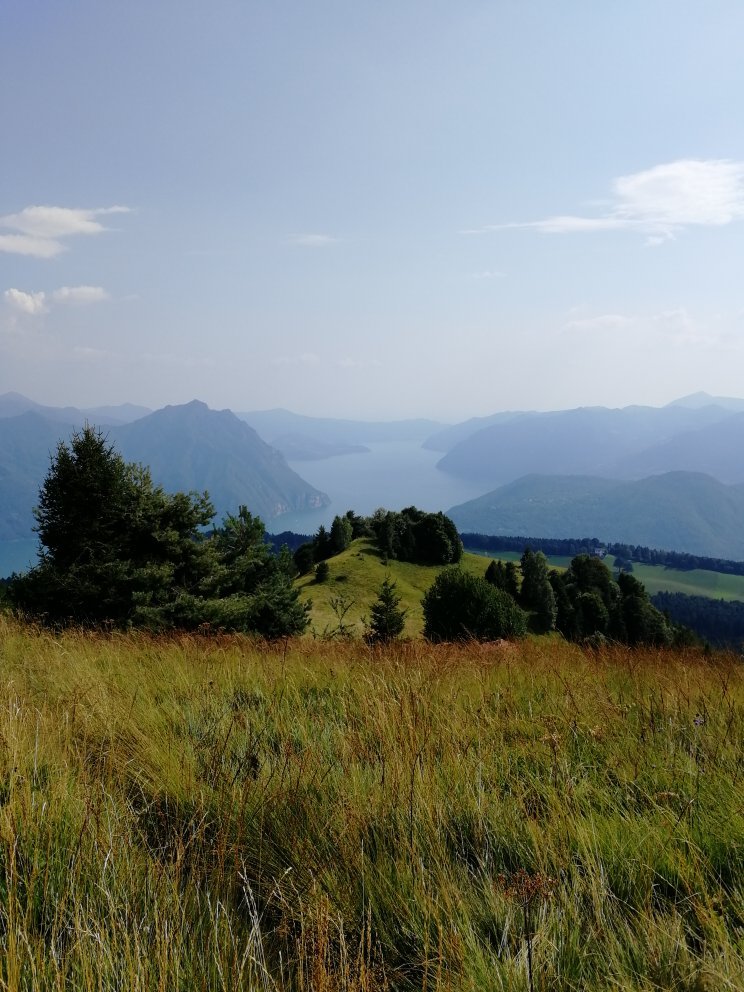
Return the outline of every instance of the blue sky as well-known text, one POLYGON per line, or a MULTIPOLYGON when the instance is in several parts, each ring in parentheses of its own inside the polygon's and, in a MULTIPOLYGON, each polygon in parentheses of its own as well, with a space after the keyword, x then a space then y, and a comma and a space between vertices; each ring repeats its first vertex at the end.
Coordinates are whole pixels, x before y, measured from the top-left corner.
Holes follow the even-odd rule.
POLYGON ((554 409, 582 405, 661 404, 695 390, 740 396, 744 351, 744 59, 744 3, 719 0, 585 0, 334 2, 143 0, 5 0, 0 9, 0 135, 0 391, 19 390, 42 402, 83 406, 130 401, 154 407, 199 397, 213 406, 244 410, 283 406, 306 414, 384 418, 424 415, 451 421, 504 409, 554 409))

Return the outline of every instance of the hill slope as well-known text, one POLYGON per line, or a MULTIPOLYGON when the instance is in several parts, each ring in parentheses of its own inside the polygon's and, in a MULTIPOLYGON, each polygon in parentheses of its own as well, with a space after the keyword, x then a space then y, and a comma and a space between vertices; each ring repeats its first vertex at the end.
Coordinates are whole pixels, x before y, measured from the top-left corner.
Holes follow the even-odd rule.
POLYGON ((496 534, 509 534, 542 537, 567 537, 589 533, 603 540, 629 543, 739 560, 744 558, 744 487, 724 485, 706 475, 676 472, 632 482, 622 482, 592 477, 570 477, 530 475, 447 511, 460 530, 496 534))
MULTIPOLYGON (((326 582, 316 583, 312 574, 297 578, 296 584, 301 590, 302 598, 312 600, 311 630, 319 634, 338 625, 338 618, 332 607, 332 601, 341 599, 352 603, 344 622, 352 624, 356 637, 364 633, 363 619, 369 612, 369 607, 377 598, 380 586, 386 576, 395 581, 397 594, 401 597, 401 607, 408 609, 404 636, 419 636, 423 628, 423 616, 421 608, 421 599, 443 566, 425 566, 392 560, 384 562, 372 542, 365 539, 357 539, 342 553, 328 560, 329 577, 326 582)), ((461 562, 461 568, 473 574, 483 577, 489 561, 480 555, 464 553, 461 562)))

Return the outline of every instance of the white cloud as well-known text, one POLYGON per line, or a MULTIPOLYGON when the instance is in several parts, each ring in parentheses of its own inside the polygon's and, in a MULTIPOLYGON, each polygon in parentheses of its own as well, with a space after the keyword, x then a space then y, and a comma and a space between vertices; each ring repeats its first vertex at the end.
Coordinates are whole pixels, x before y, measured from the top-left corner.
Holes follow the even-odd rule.
POLYGON ((14 288, 9 288, 4 293, 4 298, 7 304, 17 311, 24 314, 34 316, 40 315, 45 313, 49 310, 46 304, 46 294, 42 291, 34 293, 30 293, 14 288))
POLYGON ((288 244, 295 246, 317 248, 324 247, 338 243, 338 239, 330 235, 318 233, 300 233, 289 235, 286 240, 288 244))
POLYGON ((30 316, 38 316, 49 312, 52 304, 68 304, 85 305, 109 300, 109 293, 102 287, 83 285, 74 287, 62 287, 50 293, 44 291, 28 292, 14 288, 7 289, 4 293, 4 298, 7 304, 17 312, 30 316))
POLYGON ((52 258, 64 250, 64 246, 57 240, 34 237, 18 234, 0 234, 0 252, 43 258, 52 258))
POLYGON ((67 249, 63 239, 79 235, 95 235, 107 230, 98 218, 114 214, 129 213, 130 209, 123 206, 89 209, 82 209, 47 206, 29 206, 17 213, 0 216, 0 251, 42 258, 51 258, 67 249))
POLYGON ((86 285, 71 287, 62 287, 52 293, 52 298, 55 302, 60 303, 79 304, 83 305, 106 301, 110 298, 106 290, 102 287, 86 285))
POLYGON ((502 228, 532 228, 545 233, 576 233, 632 229, 648 234, 647 245, 656 246, 672 238, 681 229, 692 226, 723 226, 744 218, 744 162, 725 160, 699 160, 687 159, 659 165, 644 171, 616 178, 612 183, 613 198, 609 209, 601 216, 559 215, 536 221, 495 225, 478 230, 484 231, 502 228))

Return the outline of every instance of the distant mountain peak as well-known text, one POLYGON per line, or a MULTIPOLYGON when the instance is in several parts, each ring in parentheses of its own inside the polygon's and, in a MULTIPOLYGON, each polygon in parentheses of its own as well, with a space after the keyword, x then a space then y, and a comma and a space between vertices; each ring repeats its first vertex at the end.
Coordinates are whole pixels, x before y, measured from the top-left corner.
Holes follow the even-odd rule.
POLYGON ((668 404, 669 407, 685 407, 691 409, 699 409, 708 406, 717 406, 737 412, 744 411, 744 399, 735 397, 727 397, 715 396, 703 391, 698 391, 675 400, 668 404))

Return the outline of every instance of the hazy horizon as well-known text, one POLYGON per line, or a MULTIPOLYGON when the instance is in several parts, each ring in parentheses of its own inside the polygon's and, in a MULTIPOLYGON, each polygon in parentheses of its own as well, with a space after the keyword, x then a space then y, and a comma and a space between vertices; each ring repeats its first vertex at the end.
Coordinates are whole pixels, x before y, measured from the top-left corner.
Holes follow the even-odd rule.
POLYGON ((742 120, 744 6, 733 0, 713 0, 703 7, 639 0, 618 4, 409 0, 390 6, 319 3, 171 0, 158 3, 48 5, 9 0, 0 9, 0 81, 9 97, 0 108, 4 180, 0 206, 0 392, 16 390, 48 405, 181 404, 196 396, 214 407, 245 411, 281 407, 311 415, 363 419, 427 417, 450 423, 500 410, 665 404, 692 392, 736 396, 744 351, 744 299, 739 270, 744 251, 744 127, 742 120))
MULTIPOLYGON (((504 412, 545 413, 558 413, 581 408, 582 405, 556 408, 522 408, 518 410, 508 411, 496 407, 484 414, 478 413, 465 414, 456 420, 452 418, 448 420, 413 412, 408 416, 399 418, 385 415, 383 411, 378 415, 364 417, 332 412, 311 414, 303 409, 277 406, 258 408, 234 408, 219 404, 210 404, 199 396, 195 396, 180 403, 137 404, 125 399, 118 403, 110 402, 83 406, 72 399, 58 404, 23 393, 19 390, 9 389, 0 393, 0 397, 16 394, 40 406, 55 409, 73 408, 82 413, 101 408, 110 407, 143 406, 153 413, 167 406, 179 406, 194 402, 204 402, 210 409, 218 411, 228 409, 237 415, 282 410, 300 416, 332 420, 342 420, 383 423, 409 419, 414 420, 430 420, 444 427, 450 426, 483 416, 504 412)), ((600 408, 621 409, 633 406, 643 406, 658 408, 701 395, 709 397, 713 406, 716 400, 729 400, 738 401, 744 404, 744 396, 733 395, 724 397, 711 396, 701 389, 685 396, 676 396, 667 404, 619 404, 615 407, 611 407, 607 404, 585 404, 583 408, 600 408)))

